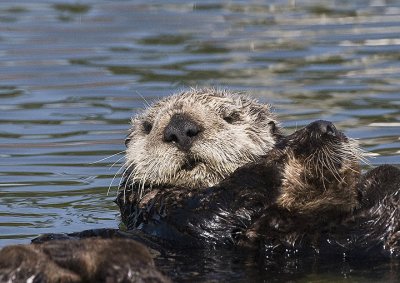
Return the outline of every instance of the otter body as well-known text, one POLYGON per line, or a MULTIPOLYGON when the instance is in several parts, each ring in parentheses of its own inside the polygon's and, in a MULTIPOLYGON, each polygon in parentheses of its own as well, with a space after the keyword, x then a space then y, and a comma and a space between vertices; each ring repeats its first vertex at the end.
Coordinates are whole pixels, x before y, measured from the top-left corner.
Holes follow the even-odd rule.
POLYGON ((285 138, 281 137, 274 148, 260 160, 243 166, 217 185, 209 188, 186 188, 182 187, 154 188, 142 197, 137 194, 137 188, 132 186, 117 198, 117 202, 121 210, 122 219, 129 229, 139 229, 145 233, 182 246, 228 245, 263 248, 266 253, 275 255, 288 252, 321 254, 352 255, 371 252, 370 247, 375 246, 380 255, 398 256, 399 236, 399 169, 392 166, 379 167, 362 176, 359 167, 358 162, 362 155, 353 142, 336 129, 332 123, 324 121, 317 121, 285 138), (393 184, 389 185, 388 180, 393 180, 393 184))

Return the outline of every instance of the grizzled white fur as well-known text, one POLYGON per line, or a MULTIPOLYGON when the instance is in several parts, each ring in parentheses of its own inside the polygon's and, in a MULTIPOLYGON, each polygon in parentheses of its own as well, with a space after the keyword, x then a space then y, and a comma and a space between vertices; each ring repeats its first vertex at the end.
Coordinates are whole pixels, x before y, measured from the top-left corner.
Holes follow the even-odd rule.
POLYGON ((132 119, 132 127, 127 146, 125 168, 132 169, 129 179, 143 187, 147 187, 155 185, 168 185, 194 188, 214 185, 232 173, 235 169, 264 155, 275 145, 276 141, 274 130, 278 125, 274 117, 271 113, 269 105, 259 103, 254 100, 240 94, 211 88, 192 89, 171 96, 159 101, 132 119), (163 132, 173 115, 178 113, 185 114, 203 128, 187 153, 171 143, 163 142, 163 132), (184 166, 189 158, 196 160, 196 166, 189 170, 184 166))

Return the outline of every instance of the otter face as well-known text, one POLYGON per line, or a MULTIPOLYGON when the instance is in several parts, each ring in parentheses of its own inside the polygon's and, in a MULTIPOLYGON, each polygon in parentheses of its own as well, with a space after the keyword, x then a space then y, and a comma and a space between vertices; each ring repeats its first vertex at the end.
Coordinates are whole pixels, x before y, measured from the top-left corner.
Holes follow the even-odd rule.
POLYGON ((155 104, 140 115, 132 119, 132 128, 127 140, 125 171, 124 175, 130 183, 138 184, 140 188, 156 185, 160 186, 180 186, 188 188, 208 187, 214 185, 229 175, 240 166, 253 161, 264 155, 273 148, 280 134, 277 123, 270 111, 269 105, 261 104, 243 96, 213 89, 193 89, 168 97, 155 104))
POLYGON ((363 158, 363 153, 357 146, 355 141, 347 138, 343 133, 339 132, 331 122, 319 120, 312 123, 306 127, 287 137, 285 147, 287 159, 283 173, 282 194, 278 201, 280 205, 290 210, 294 210, 303 213, 314 213, 320 211, 333 211, 337 212, 349 211, 355 208, 357 204, 357 186, 360 176, 359 160, 363 158))

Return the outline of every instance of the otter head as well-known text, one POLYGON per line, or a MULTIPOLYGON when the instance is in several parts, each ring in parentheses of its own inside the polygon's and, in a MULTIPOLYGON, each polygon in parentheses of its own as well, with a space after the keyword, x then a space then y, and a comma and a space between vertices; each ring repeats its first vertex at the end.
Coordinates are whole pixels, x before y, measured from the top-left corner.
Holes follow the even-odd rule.
POLYGON ((156 186, 166 187, 171 186, 190 188, 208 187, 214 185, 229 175, 240 166, 253 161, 264 155, 273 148, 280 135, 277 123, 270 111, 269 105, 262 104, 241 95, 213 89, 193 89, 166 98, 158 102, 136 117, 132 119, 132 127, 127 139, 126 161, 124 177, 130 184, 137 184, 141 188, 156 186))
POLYGON ((278 200, 280 205, 292 211, 307 214, 319 215, 318 212, 324 212, 327 216, 330 212, 335 213, 341 213, 351 211, 358 204, 357 197, 357 186, 360 176, 359 160, 363 158, 363 153, 357 146, 356 142, 348 138, 335 127, 331 122, 320 120, 312 123, 302 129, 287 137, 285 141, 284 148, 286 158, 283 172, 282 193, 278 200))

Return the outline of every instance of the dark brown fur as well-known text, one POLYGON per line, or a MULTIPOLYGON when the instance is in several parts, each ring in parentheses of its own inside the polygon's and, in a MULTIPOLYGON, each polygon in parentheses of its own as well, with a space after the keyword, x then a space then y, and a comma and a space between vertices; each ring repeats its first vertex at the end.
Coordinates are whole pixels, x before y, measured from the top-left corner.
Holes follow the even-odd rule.
POLYGON ((222 245, 221 244, 262 248, 268 258, 278 255, 306 254, 344 256, 368 256, 399 257, 400 237, 400 212, 399 208, 400 170, 392 166, 381 166, 362 176, 357 160, 363 157, 351 141, 326 121, 317 121, 283 139, 260 161, 243 166, 218 185, 207 189, 190 190, 178 187, 162 188, 155 188, 142 198, 138 198, 135 187, 131 187, 125 196, 120 193, 117 202, 120 207, 123 221, 131 229, 138 229, 175 245, 186 246, 222 245))
POLYGON ((157 234, 161 238, 178 242, 182 245, 187 240, 189 245, 201 239, 210 244, 222 243, 246 245, 256 242, 267 235, 261 221, 276 213, 295 220, 292 229, 287 221, 285 231, 293 230, 292 239, 303 236, 303 231, 295 231, 296 227, 318 229, 324 225, 355 209, 358 205, 356 185, 360 176, 357 160, 357 151, 350 149, 349 140, 329 123, 332 132, 327 133, 325 127, 326 121, 317 121, 285 138, 259 162, 249 164, 237 170, 228 178, 216 186, 208 189, 191 190, 186 188, 154 188, 140 199, 134 186, 125 194, 120 193, 117 202, 120 207, 123 221, 130 229, 137 228, 149 234, 157 234), (310 225, 298 225, 298 221, 308 221, 310 225), (336 154, 333 160, 325 153, 336 154))
POLYGON ((147 248, 141 244, 133 240, 127 239, 106 239, 90 238, 92 239, 72 240, 59 240, 51 241, 39 244, 7 246, 0 251, 0 282, 25 282, 29 279, 33 282, 46 282, 50 283, 57 282, 61 283, 74 282, 161 282, 171 282, 155 269, 153 260, 147 248))
MULTIPOLYGON (((134 184, 126 184, 128 189, 120 193, 117 200, 125 224, 135 232, 130 236, 150 244, 155 243, 177 248, 203 248, 207 246, 226 246, 249 247, 262 253, 265 259, 270 260, 296 256, 313 255, 325 258, 362 257, 400 257, 400 170, 392 166, 381 166, 361 176, 357 162, 358 152, 344 135, 336 130, 332 124, 324 121, 317 121, 283 139, 260 161, 248 164, 236 170, 232 175, 215 186, 210 188, 152 187, 142 198, 134 184)), ((65 241, 51 241, 36 245, 14 246, 7 247, 0 251, 0 278, 4 281, 14 277, 20 283, 32 277, 41 282, 116 282, 134 282, 138 280, 156 282, 169 282, 154 269, 154 264, 147 250, 135 241, 124 239, 88 239, 79 241, 68 239, 72 237, 82 238, 96 236, 91 230, 65 236, 65 241)), ((104 237, 112 237, 122 233, 118 230, 102 231, 104 237)))
POLYGON ((358 205, 357 200, 357 192, 356 187, 360 177, 359 160, 361 156, 361 152, 357 148, 354 141, 350 140, 335 128, 333 124, 325 121, 317 121, 296 132, 284 140, 284 168, 282 174, 282 180, 281 193, 277 201, 280 206, 292 212, 308 215, 320 214, 324 215, 331 212, 350 212, 358 205))

